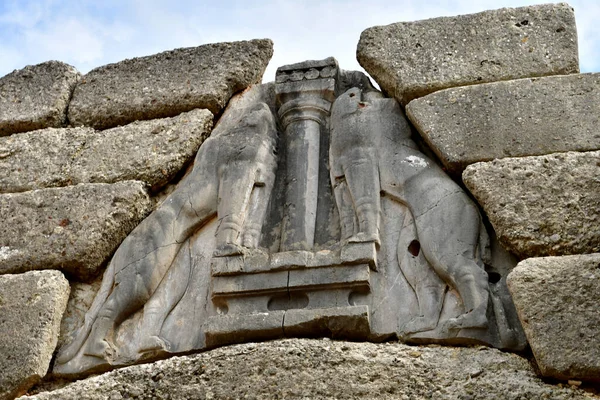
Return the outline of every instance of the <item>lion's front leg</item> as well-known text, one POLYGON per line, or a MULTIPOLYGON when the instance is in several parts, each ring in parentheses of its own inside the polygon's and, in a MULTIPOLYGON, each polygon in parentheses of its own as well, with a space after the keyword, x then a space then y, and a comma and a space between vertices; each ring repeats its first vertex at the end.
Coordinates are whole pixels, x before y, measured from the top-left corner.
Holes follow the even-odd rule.
POLYGON ((215 256, 227 256, 231 255, 242 254, 241 241, 241 236, 242 228, 249 212, 249 206, 250 200, 255 184, 255 170, 246 163, 232 162, 223 166, 220 175, 219 191, 217 212, 218 218, 218 225, 216 235, 216 245, 215 256))
POLYGON ((351 242, 374 242, 379 245, 380 243, 379 226, 380 202, 380 182, 378 165, 374 152, 369 149, 361 149, 353 160, 344 169, 346 179, 358 221, 358 232, 348 240, 351 242))
POLYGON ((276 164, 274 162, 270 165, 263 165, 259 167, 256 173, 255 181, 250 198, 247 216, 243 227, 242 238, 242 245, 247 248, 257 248, 259 245, 261 234, 274 184, 276 164))
POLYGON ((332 179, 333 188, 336 202, 340 218, 341 230, 341 238, 343 242, 345 242, 355 235, 358 225, 349 189, 345 177, 337 177, 332 179))

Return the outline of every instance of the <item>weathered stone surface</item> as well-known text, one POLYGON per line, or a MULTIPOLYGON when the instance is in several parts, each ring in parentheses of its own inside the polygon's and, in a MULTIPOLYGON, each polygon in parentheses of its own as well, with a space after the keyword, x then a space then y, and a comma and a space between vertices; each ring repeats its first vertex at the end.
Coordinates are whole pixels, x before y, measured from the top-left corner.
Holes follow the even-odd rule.
POLYGON ((69 120, 72 126, 86 125, 102 129, 124 124, 137 120, 169 117, 196 108, 207 108, 214 114, 219 114, 231 96, 252 84, 260 82, 265 69, 273 53, 273 45, 270 39, 211 44, 190 48, 177 49, 146 57, 130 59, 98 68, 89 72, 75 89, 69 109, 69 120))
POLYGON ((0 136, 50 127, 60 127, 65 125, 68 104, 75 85, 81 76, 73 66, 57 61, 49 61, 40 64, 26 67, 20 70, 16 70, 0 79, 0 136))
POLYGON ((103 398, 159 398, 180 399, 203 398, 236 399, 240 398, 261 399, 271 398, 400 399, 432 398, 437 399, 585 399, 583 391, 546 384, 537 377, 526 359, 488 348, 413 347, 395 343, 378 344, 341 342, 326 340, 293 340, 253 343, 221 348, 193 356, 177 357, 155 363, 129 367, 74 383, 56 391, 43 393, 27 398, 44 399, 79 400, 103 398))
POLYGON ((32 271, 22 274, 0 276, 0 399, 11 399, 24 392, 46 374, 57 342, 61 317, 65 309, 69 295, 69 283, 60 271, 32 271))
POLYGON ((600 300, 600 253, 593 254, 557 257, 531 258, 523 261, 509 274, 508 285, 529 342, 537 362, 543 375, 563 379, 589 380, 600 381, 600 315, 598 311, 600 300))
POLYGON ((600 150, 600 133, 598 129, 600 118, 598 107, 600 103, 600 73, 585 74, 523 79, 443 90, 413 101, 406 107, 407 115, 450 172, 459 175, 468 164, 497 158, 550 154, 555 152, 600 150))
POLYGON ((474 14, 439 18, 373 27, 363 31, 358 45, 357 54, 358 61, 386 92, 405 105, 413 99, 444 88, 527 77, 575 73, 579 72, 577 36, 573 9, 565 3, 515 8, 506 8, 474 14))
POLYGON ((151 211, 151 203, 141 181, 125 181, 113 184, 83 184, 62 188, 44 189, 21 193, 0 195, 0 274, 21 272, 36 269, 59 269, 72 275, 79 279, 88 279, 96 274, 99 269, 126 236, 151 211))
POLYGON ((101 285, 102 276, 98 276, 92 283, 78 282, 71 282, 71 290, 66 308, 63 315, 60 326, 60 332, 56 348, 59 349, 67 342, 81 324, 86 312, 90 307, 101 285))
POLYGON ((135 122, 124 126, 102 131, 95 131, 88 127, 55 129, 48 129, 0 138, 0 193, 18 192, 48 187, 64 186, 82 183, 112 183, 125 180, 140 180, 157 190, 170 180, 192 159, 200 146, 209 134, 212 126, 213 115, 206 109, 197 109, 180 115, 176 117, 135 122))
POLYGON ((600 151, 578 153, 574 152, 560 153, 542 156, 503 159, 490 162, 473 164, 463 172, 463 181, 485 210, 501 242, 508 249, 521 258, 599 252, 600 248, 600 151))

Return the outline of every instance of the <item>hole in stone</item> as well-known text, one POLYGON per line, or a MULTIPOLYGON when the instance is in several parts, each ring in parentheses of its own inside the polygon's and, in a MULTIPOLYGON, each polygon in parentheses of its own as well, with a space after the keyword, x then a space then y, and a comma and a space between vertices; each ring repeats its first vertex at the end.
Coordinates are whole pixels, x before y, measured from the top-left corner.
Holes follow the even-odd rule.
POLYGON ((225 304, 221 304, 217 306, 217 313, 220 315, 227 315, 228 313, 228 306, 225 304))
POLYGON ((350 92, 349 97, 355 97, 355 93, 351 93, 350 92))
POLYGON ((563 32, 567 29, 564 27, 560 27, 557 29, 556 30, 557 33, 563 32))
POLYGON ((411 255, 415 257, 416 257, 419 255, 420 251, 420 244, 418 240, 414 240, 412 241, 411 241, 408 247, 408 250, 411 255))
POLYGON ((495 272, 488 272, 488 279, 490 283, 497 283, 501 280, 501 276, 499 273, 495 272))
POLYGON ((302 309, 307 307, 309 302, 308 296, 303 293, 291 293, 288 295, 286 294, 272 297, 269 301, 268 306, 268 311, 273 311, 295 309, 302 309))

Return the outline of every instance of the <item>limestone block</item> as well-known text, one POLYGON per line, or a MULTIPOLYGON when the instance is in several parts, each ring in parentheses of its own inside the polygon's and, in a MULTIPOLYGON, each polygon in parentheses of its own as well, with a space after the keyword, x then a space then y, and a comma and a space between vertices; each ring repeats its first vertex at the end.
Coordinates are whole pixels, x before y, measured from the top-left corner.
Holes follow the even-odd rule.
POLYGON ((50 127, 61 127, 66 123, 67 109, 72 92, 81 75, 73 66, 57 61, 50 61, 27 67, 20 70, 16 70, 0 79, 0 136, 50 127))
POLYGON ((600 299, 600 253, 593 254, 557 257, 531 258, 520 262, 508 277, 508 286, 533 353, 543 375, 560 379, 566 379, 600 381, 600 315, 597 310, 600 299))
POLYGON ((449 89, 434 93, 411 102, 406 108, 407 114, 420 133, 450 172, 459 175, 467 165, 481 161, 487 161, 497 158, 538 155, 569 151, 587 151, 600 149, 600 133, 597 128, 600 123, 600 113, 598 109, 600 102, 600 73, 592 73, 516 80, 449 89))
POLYGON ((18 192, 49 187, 64 186, 82 183, 112 183, 125 180, 139 180, 156 189, 165 185, 186 165, 192 160, 200 146, 209 134, 212 126, 213 115, 206 109, 198 109, 169 118, 135 122, 124 126, 102 131, 95 131, 89 127, 49 129, 0 138, 0 193, 18 192))
POLYGON ((46 375, 58 338, 60 322, 69 296, 69 283, 60 271, 32 271, 22 274, 0 276, 0 399, 11 399, 24 392, 46 375))
POLYGON ((145 57, 130 59, 100 67, 89 72, 75 89, 69 109, 69 120, 72 126, 86 125, 101 129, 122 125, 137 120, 141 120, 168 117, 196 108, 207 108, 214 114, 219 114, 233 94, 255 83, 259 83, 273 52, 273 45, 270 39, 211 44, 190 48, 177 49, 145 57))
POLYGON ((430 19, 413 22, 404 22, 370 28, 362 32, 357 51, 357 60, 377 82, 383 90, 405 105, 415 98, 446 88, 527 77, 579 73, 577 35, 573 10, 567 3, 559 3, 516 8, 506 8, 474 14, 430 19))
POLYGON ((470 165, 463 173, 463 181, 485 210, 502 244, 520 258, 600 252, 600 151, 578 153, 574 152, 558 153, 542 156, 511 158, 470 165))
POLYGON ((157 398, 182 399, 205 398, 232 399, 244 398, 261 399, 283 398, 296 399, 417 399, 425 398, 442 399, 587 399, 584 391, 547 384, 538 378, 527 360, 516 355, 484 347, 456 348, 433 346, 422 347, 391 343, 378 344, 323 340, 288 339, 261 343, 250 343, 219 348, 199 354, 128 367, 76 382, 59 390, 38 394, 27 399, 82 400, 104 398, 157 398))
POLYGON ((98 273, 100 268, 127 235, 151 211, 151 202, 141 182, 135 181, 125 181, 113 184, 83 184, 61 188, 44 189, 20 193, 0 195, 0 274, 21 272, 36 269, 59 269, 79 279, 86 280, 98 273))

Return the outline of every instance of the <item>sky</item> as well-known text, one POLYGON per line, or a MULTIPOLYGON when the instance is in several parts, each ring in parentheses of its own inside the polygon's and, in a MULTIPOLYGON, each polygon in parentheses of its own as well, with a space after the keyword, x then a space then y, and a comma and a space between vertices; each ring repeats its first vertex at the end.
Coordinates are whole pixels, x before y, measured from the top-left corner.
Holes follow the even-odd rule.
MULTIPOLYGON (((208 43, 265 38, 274 40, 274 55, 265 73, 264 81, 272 81, 278 66, 310 59, 321 59, 333 55, 344 70, 362 70, 355 59, 356 46, 362 31, 372 26, 437 17, 472 13, 492 9, 540 4, 544 1, 512 0, 305 0, 211 0, 0 0, 0 77, 24 66, 51 60, 59 60, 75 66, 83 74, 96 67, 129 58, 149 55, 176 48, 197 46, 208 43)), ((600 72, 600 0, 570 0, 569 4, 574 8, 577 23, 581 72, 600 72)))

